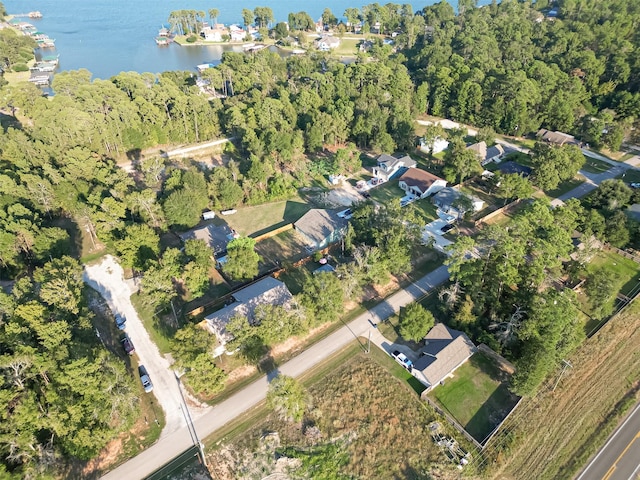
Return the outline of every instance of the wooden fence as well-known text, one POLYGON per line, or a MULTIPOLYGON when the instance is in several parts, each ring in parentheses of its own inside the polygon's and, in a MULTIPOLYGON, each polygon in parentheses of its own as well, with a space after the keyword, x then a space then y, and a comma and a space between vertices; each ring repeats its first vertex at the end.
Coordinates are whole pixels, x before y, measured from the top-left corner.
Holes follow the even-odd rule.
POLYGON ((518 199, 494 211, 475 221, 475 227, 478 227, 490 220, 508 211, 518 205, 522 200, 518 199))
POLYGON ((603 246, 604 249, 608 251, 612 251, 624 257, 632 260, 636 263, 640 264, 640 256, 631 253, 620 249, 605 243, 603 246))
POLYGON ((289 230, 293 228, 293 224, 292 223, 288 223, 288 224, 257 236, 253 237, 256 242, 260 242, 260 241, 277 235, 281 233, 289 230))

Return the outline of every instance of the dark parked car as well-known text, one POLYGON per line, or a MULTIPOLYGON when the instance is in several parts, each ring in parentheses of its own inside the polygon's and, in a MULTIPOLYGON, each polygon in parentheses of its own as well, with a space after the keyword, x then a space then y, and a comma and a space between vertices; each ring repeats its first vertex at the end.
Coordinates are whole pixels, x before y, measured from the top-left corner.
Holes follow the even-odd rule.
POLYGON ((140 367, 139 365, 139 373, 142 384, 146 393, 150 393, 153 389, 153 385, 147 372, 145 367, 141 365, 140 367))
POLYGON ((454 228, 455 226, 451 224, 449 224, 442 227, 441 231, 444 233, 448 232, 454 228))
POLYGON ((125 335, 121 340, 123 347, 125 351, 128 355, 132 355, 135 351, 135 349, 131 340, 129 336, 125 334, 125 335))
POLYGON ((115 320, 117 328, 120 330, 124 330, 125 328, 126 322, 126 318, 123 316, 119 314, 116 314, 115 316, 115 320))

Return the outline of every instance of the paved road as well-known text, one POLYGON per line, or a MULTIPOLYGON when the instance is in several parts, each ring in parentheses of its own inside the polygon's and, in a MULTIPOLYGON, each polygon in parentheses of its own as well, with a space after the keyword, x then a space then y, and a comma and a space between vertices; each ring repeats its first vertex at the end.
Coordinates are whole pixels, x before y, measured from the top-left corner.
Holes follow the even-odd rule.
POLYGON ((612 435, 604 446, 575 480, 637 480, 640 476, 640 403, 635 406, 631 413, 612 435))
MULTIPOLYGON (((265 399, 269 379, 279 373, 296 377, 342 349, 357 337, 367 338, 371 331, 371 342, 389 351, 393 349, 372 324, 387 318, 404 306, 421 297, 448 279, 449 275, 446 267, 442 266, 385 300, 344 327, 325 338, 280 367, 278 371, 262 377, 228 399, 212 408, 195 420, 196 431, 201 439, 209 435, 257 405, 265 399)), ((185 426, 163 437, 154 445, 103 477, 108 480, 139 479, 148 475, 185 450, 193 444, 185 426)))
MULTIPOLYGON (((168 361, 161 355, 155 343, 151 340, 130 299, 131 291, 124 278, 122 268, 112 256, 107 256, 98 264, 85 266, 83 278, 86 283, 100 293, 107 302, 112 312, 124 315, 127 320, 126 331, 133 343, 140 364, 145 366, 154 385, 153 393, 165 414, 166 425, 162 432, 163 436, 181 429, 185 424, 183 405, 178 383, 168 361)), ((203 413, 194 400, 191 406, 194 416, 203 413)))

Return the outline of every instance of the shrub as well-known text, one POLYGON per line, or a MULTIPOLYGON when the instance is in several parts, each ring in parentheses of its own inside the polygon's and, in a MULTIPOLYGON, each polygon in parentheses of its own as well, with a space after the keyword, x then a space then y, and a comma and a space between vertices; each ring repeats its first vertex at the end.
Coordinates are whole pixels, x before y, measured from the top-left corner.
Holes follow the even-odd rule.
POLYGON ((198 38, 194 35, 191 35, 186 39, 187 43, 192 43, 196 42, 198 38))
POLYGON ((13 66, 13 71, 18 72, 25 72, 29 70, 28 66, 26 64, 22 63, 18 63, 14 65, 13 66))

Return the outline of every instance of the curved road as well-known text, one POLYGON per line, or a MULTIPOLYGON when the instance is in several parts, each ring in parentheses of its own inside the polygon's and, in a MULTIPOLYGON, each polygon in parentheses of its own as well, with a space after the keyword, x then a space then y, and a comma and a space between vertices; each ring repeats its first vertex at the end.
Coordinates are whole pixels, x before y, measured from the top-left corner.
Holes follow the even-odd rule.
MULTIPOLYGON (((344 327, 325 338, 286 363, 280 366, 277 371, 262 377, 221 403, 209 409, 207 413, 194 420, 197 433, 201 439, 209 435, 257 405, 265 399, 269 380, 278 373, 296 377, 318 364, 343 348, 357 337, 367 337, 371 331, 371 342, 389 351, 391 347, 372 325, 370 319, 374 323, 387 318, 404 306, 421 297, 448 279, 449 275, 446 267, 442 266, 385 300, 344 327)), ((144 478, 194 444, 185 425, 181 428, 164 436, 154 445, 101 478, 112 480, 144 478)), ((163 387, 157 385, 156 390, 163 387)))
POLYGON ((610 437, 607 442, 575 480, 637 480, 640 476, 640 402, 610 437))

